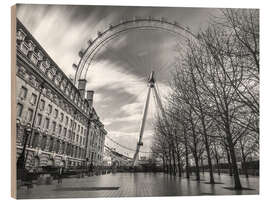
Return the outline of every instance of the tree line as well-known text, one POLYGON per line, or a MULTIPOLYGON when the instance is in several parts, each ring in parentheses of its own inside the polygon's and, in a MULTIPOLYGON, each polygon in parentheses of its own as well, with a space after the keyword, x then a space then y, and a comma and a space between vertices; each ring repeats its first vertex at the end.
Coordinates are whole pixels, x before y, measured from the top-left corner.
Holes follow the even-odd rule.
POLYGON ((155 135, 152 150, 163 161, 164 169, 173 175, 182 176, 184 170, 188 179, 191 165, 195 168, 196 179, 200 181, 200 169, 206 164, 210 174, 209 182, 214 185, 215 181, 213 165, 217 166, 219 171, 220 162, 228 164, 230 173, 234 178, 235 189, 242 189, 237 162, 242 161, 246 175, 248 177, 246 162, 254 157, 259 158, 259 40, 259 9, 221 9, 219 17, 213 17, 208 27, 198 32, 195 38, 188 39, 185 47, 179 52, 179 56, 176 60, 175 67, 171 74, 170 93, 164 104, 164 111, 157 115, 155 121, 155 135))

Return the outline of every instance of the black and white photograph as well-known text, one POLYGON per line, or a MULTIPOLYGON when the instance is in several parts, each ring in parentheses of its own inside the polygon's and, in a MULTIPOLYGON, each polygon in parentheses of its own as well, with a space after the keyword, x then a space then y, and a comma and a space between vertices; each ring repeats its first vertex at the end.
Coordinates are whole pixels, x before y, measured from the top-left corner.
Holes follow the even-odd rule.
POLYGON ((14 47, 14 59, 13 75, 14 79, 12 115, 14 153, 13 157, 15 169, 15 199, 25 199, 124 197, 201 196, 232 195, 259 195, 260 191, 260 104, 260 9, 256 8, 163 7, 94 5, 16 4, 14 8, 14 47))

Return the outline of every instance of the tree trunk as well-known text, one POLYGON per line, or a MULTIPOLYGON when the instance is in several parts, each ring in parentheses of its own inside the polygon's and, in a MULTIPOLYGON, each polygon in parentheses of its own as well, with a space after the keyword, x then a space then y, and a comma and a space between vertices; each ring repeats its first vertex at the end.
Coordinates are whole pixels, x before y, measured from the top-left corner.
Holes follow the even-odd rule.
POLYGON ((207 155, 208 163, 209 170, 210 176, 210 183, 213 184, 215 183, 213 174, 213 170, 211 158, 209 146, 208 139, 206 135, 205 138, 205 143, 207 155))
POLYGON ((189 165, 188 154, 187 139, 186 134, 184 135, 185 141, 185 152, 186 166, 186 176, 189 180, 190 177, 189 172, 189 165))
POLYGON ((200 181, 200 175, 199 162, 196 150, 195 150, 194 154, 194 158, 196 167, 196 180, 199 181, 200 181))
POLYGON ((196 168, 196 180, 199 181, 200 181, 200 173, 198 156, 197 151, 197 143, 196 136, 195 127, 192 119, 191 117, 190 121, 192 128, 193 143, 194 147, 193 155, 194 157, 196 168))
POLYGON ((215 154, 216 163, 218 171, 218 175, 220 176, 220 171, 219 160, 218 153, 216 149, 216 145, 214 146, 215 154))
POLYGON ((235 187, 236 190, 241 190, 242 188, 241 182, 240 180, 239 173, 238 169, 237 164, 235 153, 234 147, 231 136, 229 132, 227 132, 227 138, 231 157, 232 161, 232 165, 234 173, 234 177, 235 187))
POLYGON ((169 172, 171 176, 172 174, 172 162, 171 164, 172 159, 171 154, 171 150, 169 150, 169 172))
POLYGON ((182 169, 181 162, 180 155, 178 152, 177 154, 178 168, 178 173, 179 177, 182 177, 182 169))
POLYGON ((219 161, 218 157, 216 157, 216 161, 218 172, 219 177, 220 175, 220 170, 219 161))
POLYGON ((243 159, 243 170, 244 168, 246 178, 248 178, 249 177, 247 168, 246 163, 246 158, 245 157, 241 158, 243 159))
POLYGON ((166 166, 164 155, 162 156, 163 166, 163 173, 167 172, 166 171, 165 165, 166 166))
POLYGON ((208 164, 209 170, 210 179, 210 183, 213 184, 215 183, 213 173, 213 169, 211 157, 210 152, 209 146, 208 135, 206 129, 204 116, 201 116, 201 121, 203 129, 204 141, 206 151, 207 155, 208 164))
POLYGON ((248 173, 246 165, 246 160, 244 152, 244 148, 241 140, 240 139, 241 152, 243 164, 242 164, 245 174, 246 178, 248 178, 248 173))
POLYGON ((166 153, 164 154, 165 168, 165 172, 167 175, 169 170, 168 163, 168 157, 166 153))
POLYGON ((232 169, 231 158, 230 154, 229 149, 226 148, 228 147, 225 147, 227 155, 227 157, 229 168, 229 175, 232 176, 232 169))
POLYGON ((175 149, 172 150, 173 166, 173 175, 176 176, 176 162, 175 153, 175 149))
POLYGON ((201 164, 203 175, 204 173, 204 167, 203 162, 203 158, 201 156, 201 164))

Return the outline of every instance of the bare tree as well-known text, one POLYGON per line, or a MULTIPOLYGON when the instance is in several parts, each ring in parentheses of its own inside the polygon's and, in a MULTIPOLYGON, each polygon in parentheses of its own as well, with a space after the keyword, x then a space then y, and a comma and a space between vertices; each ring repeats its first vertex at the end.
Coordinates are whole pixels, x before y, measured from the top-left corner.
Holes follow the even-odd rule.
POLYGON ((200 173, 199 161, 205 155, 207 159, 210 175, 210 183, 215 183, 213 174, 212 159, 214 159, 219 173, 220 173, 219 165, 222 158, 227 160, 229 167, 229 173, 234 176, 235 189, 242 189, 237 163, 241 159, 245 164, 247 156, 251 156, 251 154, 258 154, 259 148, 259 22, 259 10, 233 9, 220 10, 224 17, 215 18, 212 24, 206 29, 199 32, 196 39, 188 40, 186 49, 180 53, 181 57, 177 62, 176 70, 172 72, 171 93, 167 102, 167 114, 163 121, 159 120, 156 125, 166 141, 168 147, 166 152, 171 168, 175 168, 175 153, 179 164, 180 160, 185 159, 185 164, 188 178, 190 154, 195 162, 197 180, 200 180, 199 171, 200 173), (241 157, 235 153, 240 149, 241 153, 241 157))

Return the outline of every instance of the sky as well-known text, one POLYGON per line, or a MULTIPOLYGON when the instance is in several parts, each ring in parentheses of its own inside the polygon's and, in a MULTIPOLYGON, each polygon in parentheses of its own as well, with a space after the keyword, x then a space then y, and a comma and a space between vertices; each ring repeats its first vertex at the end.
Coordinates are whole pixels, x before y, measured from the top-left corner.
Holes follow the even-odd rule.
MULTIPOLYGON (((108 136, 120 144, 132 149, 136 148, 147 92, 147 78, 151 71, 155 71, 160 97, 164 103, 169 92, 170 74, 174 67, 175 62, 183 43, 183 39, 164 31, 150 30, 135 30, 123 34, 104 45, 98 52, 90 66, 86 76, 87 82, 87 90, 95 90, 94 101, 94 106, 108 133, 108 136)), ((180 25, 188 26, 193 33, 205 28, 210 21, 210 17, 219 15, 219 10, 211 8, 187 8, 141 7, 84 6, 76 5, 72 6, 56 5, 35 5, 23 4, 17 6, 17 17, 26 27, 63 71, 70 77, 74 77, 75 71, 72 67, 73 63, 78 64, 79 60, 78 52, 82 49, 86 49, 88 40, 93 40, 97 36, 97 32, 105 30, 110 24, 117 24, 123 19, 133 19, 134 16, 145 17, 164 18, 172 22, 177 21, 180 25)), ((150 105, 144 134, 142 151, 150 151, 154 133, 153 129, 154 117, 156 113, 156 107, 152 97, 150 100, 150 105)), ((119 152, 132 157, 135 152, 127 150, 116 145, 108 139, 104 142, 109 146, 115 148, 119 152)), ((141 157, 149 155, 141 153, 141 157)))

